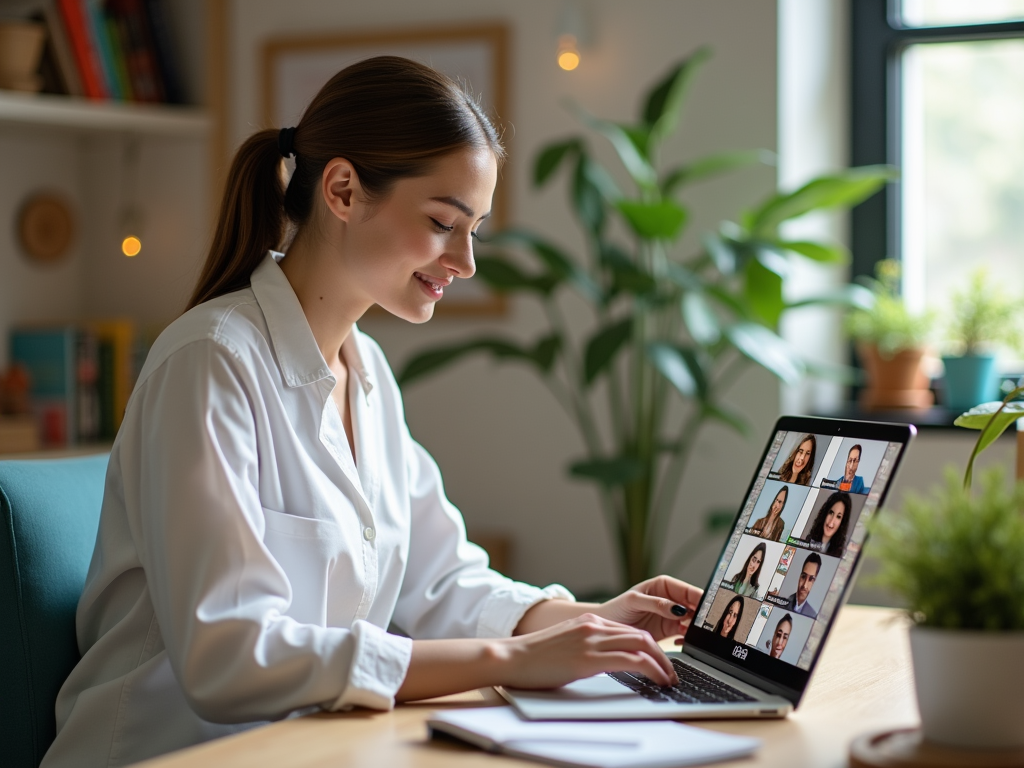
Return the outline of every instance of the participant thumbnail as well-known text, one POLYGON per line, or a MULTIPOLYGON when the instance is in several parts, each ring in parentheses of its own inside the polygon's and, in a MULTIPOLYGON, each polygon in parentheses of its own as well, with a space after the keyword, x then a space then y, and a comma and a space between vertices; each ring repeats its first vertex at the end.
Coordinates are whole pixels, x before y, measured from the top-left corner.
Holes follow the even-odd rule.
POLYGON ((799 485, 810 485, 824 458, 826 450, 832 437, 827 435, 819 435, 794 432, 790 432, 785 439, 768 477, 771 479, 799 485))
POLYGON ((784 544, 768 541, 754 536, 744 535, 740 539, 732 559, 725 573, 724 586, 741 595, 761 600, 767 592, 772 575, 775 571, 784 548, 784 544))
POLYGON ((868 495, 888 443, 878 441, 867 441, 855 438, 845 438, 842 442, 831 466, 819 483, 822 489, 844 491, 854 494, 868 495))
POLYGON ((765 601, 811 619, 816 617, 837 569, 840 560, 813 551, 797 548, 786 575, 778 587, 773 584, 765 598, 765 601))
MULTIPOLYGON (((834 557, 842 558, 867 499, 863 494, 853 494, 843 491, 820 490, 813 500, 812 514, 808 517, 798 537, 798 544, 834 557)), ((790 537, 791 542, 800 530, 799 520, 790 537)))
POLYGON ((761 603, 751 598, 744 597, 728 590, 719 590, 703 624, 703 628, 712 632, 717 636, 745 643, 761 603))
POLYGON ((749 643, 762 652, 791 664, 796 664, 813 626, 813 620, 774 605, 760 623, 760 634, 754 642, 749 643))
POLYGON ((787 484, 774 480, 767 480, 754 506, 745 533, 778 542, 784 542, 789 534, 808 494, 809 488, 787 484))

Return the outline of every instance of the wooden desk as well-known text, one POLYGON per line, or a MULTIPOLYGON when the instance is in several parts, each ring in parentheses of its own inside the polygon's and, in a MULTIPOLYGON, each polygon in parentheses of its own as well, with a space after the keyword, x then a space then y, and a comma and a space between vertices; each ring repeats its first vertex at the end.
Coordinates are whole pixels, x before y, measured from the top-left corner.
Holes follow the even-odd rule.
MULTIPOLYGON (((756 766, 782 766, 786 768, 845 766, 849 742, 864 731, 917 724, 918 719, 912 684, 906 623, 891 609, 848 606, 843 609, 801 707, 786 720, 700 722, 695 724, 719 731, 757 736, 765 742, 754 759, 727 764, 749 768, 756 766)), ((448 740, 428 740, 425 722, 430 713, 442 707, 496 705, 505 703, 490 689, 397 707, 393 712, 358 711, 339 714, 319 714, 281 722, 231 737, 190 748, 141 764, 149 768, 310 768, 323 766, 353 768, 458 768, 538 765, 506 757, 492 755, 448 740)))

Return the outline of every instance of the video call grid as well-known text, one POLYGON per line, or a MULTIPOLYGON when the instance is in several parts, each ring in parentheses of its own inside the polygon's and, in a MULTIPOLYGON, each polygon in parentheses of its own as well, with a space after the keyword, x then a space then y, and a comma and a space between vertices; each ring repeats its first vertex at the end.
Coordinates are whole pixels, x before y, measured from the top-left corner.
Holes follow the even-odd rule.
POLYGON ((809 670, 860 549, 867 519, 877 505, 900 445, 833 436, 780 432, 775 436, 741 516, 746 525, 734 531, 718 566, 715 579, 697 621, 707 630, 724 632, 731 624, 736 640, 802 668, 809 670), (847 522, 840 545, 836 539, 835 521, 818 531, 833 529, 831 547, 825 543, 823 533, 816 541, 811 535, 819 517, 827 520, 830 501, 832 510, 842 506, 847 522), (748 564, 752 571, 758 564, 750 559, 759 542, 764 553, 757 588, 750 584, 740 587, 742 601, 737 601, 734 578, 748 564), (766 523, 773 503, 785 502, 770 529, 766 523), (800 502, 799 514, 794 518, 788 504, 790 495, 800 502), (750 610, 756 604, 756 618, 750 622, 750 610), (809 588, 799 586, 801 580, 813 581, 809 588), (785 480, 804 480, 805 486, 785 480))

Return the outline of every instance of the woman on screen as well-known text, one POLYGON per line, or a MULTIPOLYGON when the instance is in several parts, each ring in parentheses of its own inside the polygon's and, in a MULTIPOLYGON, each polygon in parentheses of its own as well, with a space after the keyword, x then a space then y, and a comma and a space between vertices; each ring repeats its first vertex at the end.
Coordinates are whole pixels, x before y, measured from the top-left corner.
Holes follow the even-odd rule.
POLYGON ((773 658, 780 658, 785 650, 794 624, 791 617, 787 612, 780 620, 777 624, 771 640, 767 643, 769 650, 769 655, 773 658))
POLYGON ((760 537, 775 541, 780 541, 784 527, 782 516, 788 496, 788 487, 783 486, 776 495, 766 515, 755 522, 751 528, 751 533, 760 537))
POLYGON ((737 595, 727 604, 726 608, 715 627, 713 631, 715 635, 730 639, 735 639, 735 634, 738 626, 742 618, 743 608, 743 598, 737 595))
POLYGON ((838 491, 831 494, 819 509, 814 522, 807 536, 807 542, 819 544, 821 553, 838 557, 842 556, 846 544, 849 521, 852 509, 852 500, 850 494, 842 491, 838 491))
POLYGON ((764 560, 766 556, 766 544, 762 541, 751 552, 740 571, 733 575, 731 581, 733 590, 739 595, 755 597, 759 586, 759 578, 764 560))
POLYGON ((811 475, 815 461, 816 449, 816 439, 814 435, 807 434, 790 454, 780 469, 778 478, 784 482, 802 485, 809 485, 812 479, 811 475))

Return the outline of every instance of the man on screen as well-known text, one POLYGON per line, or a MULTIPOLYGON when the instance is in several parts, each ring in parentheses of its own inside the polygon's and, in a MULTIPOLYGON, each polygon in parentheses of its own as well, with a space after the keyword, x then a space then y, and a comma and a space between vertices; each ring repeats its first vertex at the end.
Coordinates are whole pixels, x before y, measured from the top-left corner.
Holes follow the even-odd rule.
POLYGON ((821 558, 817 553, 810 553, 804 563, 799 578, 797 590, 794 594, 788 597, 785 607, 797 614, 816 619, 816 610, 806 602, 820 570, 821 558))
POLYGON ((837 483, 837 489, 851 493, 864 494, 869 493, 870 488, 865 486, 862 477, 856 474, 862 453, 862 445, 856 444, 850 448, 845 467, 844 475, 837 480, 830 480, 829 482, 837 483))

